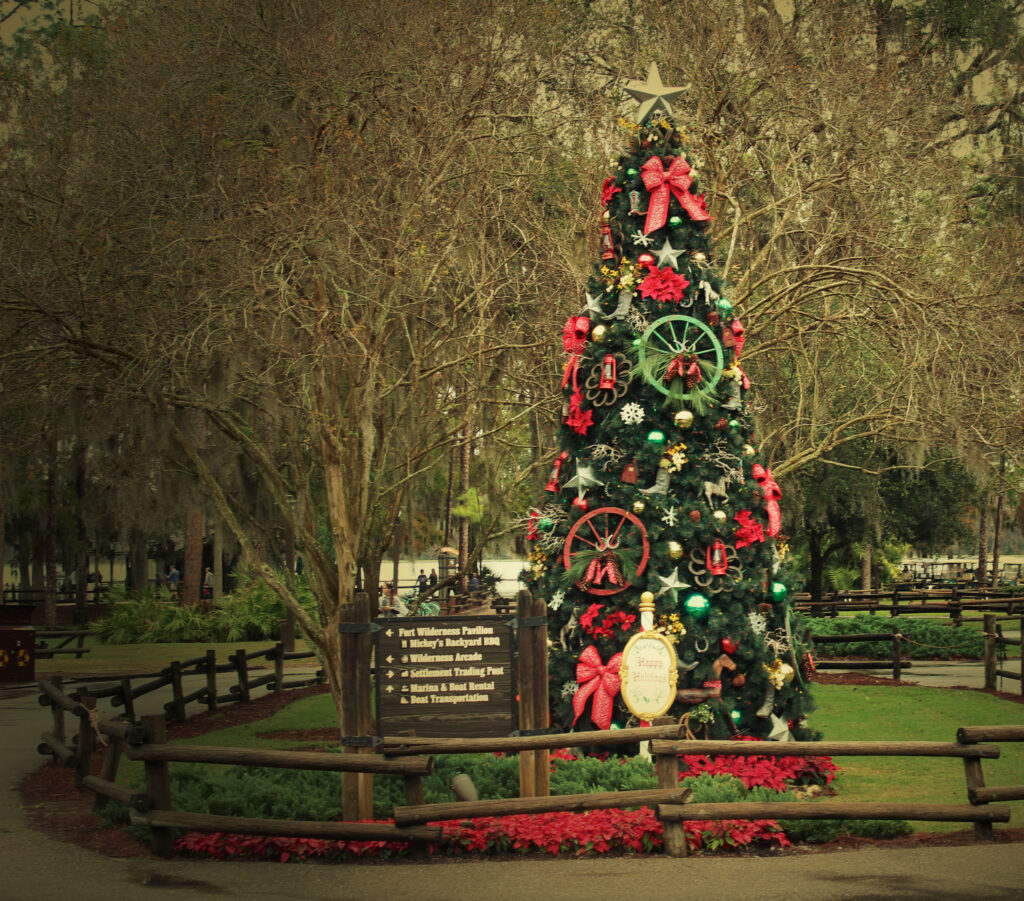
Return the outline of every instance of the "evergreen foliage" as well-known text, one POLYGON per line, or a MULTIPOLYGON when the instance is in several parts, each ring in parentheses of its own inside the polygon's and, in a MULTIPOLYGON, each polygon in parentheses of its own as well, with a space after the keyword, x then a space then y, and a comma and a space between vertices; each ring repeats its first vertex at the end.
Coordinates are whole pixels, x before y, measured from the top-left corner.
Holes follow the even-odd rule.
MULTIPOLYGON (((814 707, 800 675, 802 648, 788 633, 789 606, 768 508, 774 486, 756 446, 747 375, 740 365, 744 329, 725 296, 726 287, 716 271, 703 194, 698 194, 696 160, 669 111, 654 105, 640 124, 626 123, 630 141, 603 187, 602 255, 588 281, 585 312, 567 321, 562 343, 569 356, 564 378, 560 452, 548 479, 546 501, 531 513, 532 566, 524 578, 535 594, 549 601, 551 706, 558 728, 591 728, 605 718, 594 711, 595 691, 582 710, 574 710, 579 655, 592 645, 606 667, 641 628, 639 605, 646 591, 655 599, 655 627, 672 638, 680 662, 677 699, 668 712, 682 718, 704 699, 711 705, 710 738, 740 733, 763 738, 787 724, 795 738, 813 738, 803 718, 814 707), (661 190, 668 198, 667 217, 660 226, 649 211, 661 190), (652 171, 673 174, 673 188, 648 187, 652 171)), ((637 722, 616 692, 611 727, 637 722)))

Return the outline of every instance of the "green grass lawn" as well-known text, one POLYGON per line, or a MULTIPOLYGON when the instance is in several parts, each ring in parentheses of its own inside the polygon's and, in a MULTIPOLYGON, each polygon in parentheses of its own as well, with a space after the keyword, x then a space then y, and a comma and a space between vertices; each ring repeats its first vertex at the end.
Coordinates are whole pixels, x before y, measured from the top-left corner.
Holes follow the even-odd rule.
MULTIPOLYGON (((924 687, 815 685, 813 692, 818 707, 810 721, 831 740, 921 740, 954 742, 958 727, 972 725, 1024 725, 1024 705, 977 692, 924 687)), ((835 759, 842 772, 836 784, 840 801, 967 803, 966 786, 961 760, 949 758, 904 757, 844 757, 835 759)), ((1000 759, 982 761, 986 786, 1024 785, 1024 744, 1002 743, 1000 759)), ((970 827, 960 823, 914 823, 920 831, 954 831, 970 827)), ((1024 827, 1024 802, 1012 802, 1010 826, 1024 827)))
MULTIPOLYGON (((88 637, 84 643, 91 651, 80 658, 63 654, 47 659, 36 659, 36 677, 61 674, 118 676, 158 672, 174 661, 184 661, 204 655, 209 648, 216 649, 218 663, 226 663, 229 655, 240 649, 250 652, 273 646, 274 642, 268 640, 241 642, 209 643, 147 643, 116 645, 103 644, 94 637, 88 637)), ((285 662, 286 668, 307 667, 315 662, 311 659, 285 662)), ((305 641, 296 640, 295 651, 304 651, 312 649, 305 641)), ((249 662, 251 668, 271 665, 270 661, 256 659, 249 662)))

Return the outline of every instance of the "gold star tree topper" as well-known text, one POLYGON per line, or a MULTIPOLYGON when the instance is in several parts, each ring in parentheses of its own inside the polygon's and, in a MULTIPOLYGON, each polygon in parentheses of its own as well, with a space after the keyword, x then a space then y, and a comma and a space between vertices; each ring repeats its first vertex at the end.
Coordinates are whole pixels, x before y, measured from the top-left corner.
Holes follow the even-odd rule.
POLYGON ((671 101, 686 91, 685 87, 668 87, 663 84, 656 63, 652 62, 649 67, 646 83, 635 79, 628 82, 625 88, 626 92, 641 104, 638 112, 637 121, 641 122, 653 112, 662 108, 666 114, 672 115, 671 101))

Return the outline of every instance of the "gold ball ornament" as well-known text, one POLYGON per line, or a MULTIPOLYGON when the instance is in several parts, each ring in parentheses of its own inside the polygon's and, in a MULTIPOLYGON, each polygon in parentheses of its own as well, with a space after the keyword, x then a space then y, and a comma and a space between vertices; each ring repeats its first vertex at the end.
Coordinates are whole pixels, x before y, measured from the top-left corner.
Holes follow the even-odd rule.
POLYGON ((779 667, 779 672, 781 673, 783 680, 787 683, 792 682, 795 676, 795 670, 789 663, 782 663, 779 667))
POLYGON ((672 540, 668 542, 668 548, 671 559, 678 559, 682 557, 683 553, 683 546, 680 542, 672 540))
POLYGON ((600 324, 591 329, 591 338, 596 343, 603 343, 607 336, 607 327, 601 324, 600 324))
POLYGON ((641 595, 640 599, 642 604, 646 605, 649 604, 653 605, 655 601, 655 596, 653 592, 649 591, 644 591, 641 595))
POLYGON ((727 520, 728 516, 726 512, 722 510, 715 510, 712 515, 715 521, 720 524, 724 524, 727 520))
POLYGON ((752 457, 756 453, 756 449, 750 444, 745 444, 743 448, 743 455, 747 457, 752 457))
POLYGON ((693 413, 688 410, 681 410, 675 414, 674 420, 677 427, 685 429, 692 427, 695 418, 693 413))
POLYGON ((632 508, 633 512, 638 514, 642 513, 645 509, 645 502, 641 500, 638 500, 633 503, 632 508))

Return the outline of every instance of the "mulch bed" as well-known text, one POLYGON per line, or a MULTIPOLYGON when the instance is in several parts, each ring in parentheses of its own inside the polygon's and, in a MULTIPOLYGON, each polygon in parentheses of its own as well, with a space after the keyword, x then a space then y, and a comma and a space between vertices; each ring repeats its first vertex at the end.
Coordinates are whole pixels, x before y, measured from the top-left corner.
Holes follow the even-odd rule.
MULTIPOLYGON (((74 769, 44 764, 22 780, 18 787, 25 812, 31 827, 49 836, 110 857, 157 859, 146 846, 131 836, 123 826, 105 827, 92 809, 93 793, 74 789, 74 769)), ((245 724, 264 719, 298 699, 325 692, 326 686, 318 685, 276 693, 271 693, 247 704, 235 703, 213 712, 203 712, 190 717, 183 723, 168 724, 168 737, 174 739, 192 738, 210 731, 245 724)), ((869 847, 898 848, 926 846, 956 846, 973 844, 976 840, 971 829, 949 833, 919 833, 892 839, 845 837, 824 844, 803 846, 771 853, 813 853, 869 847)), ((827 684, 892 686, 916 684, 854 673, 818 673, 814 677, 815 682, 827 684)), ((320 747, 338 740, 337 728, 301 730, 289 730, 260 734, 306 742, 312 747, 320 747)), ((1024 842, 1024 828, 1006 828, 996 825, 996 840, 1000 842, 1024 842)), ((1006 700, 1024 703, 1021 695, 1002 692, 984 692, 1006 700)), ((98 773, 103 755, 99 752, 93 759, 93 772, 98 773)), ((956 687, 942 690, 983 690, 964 687, 956 687)))

